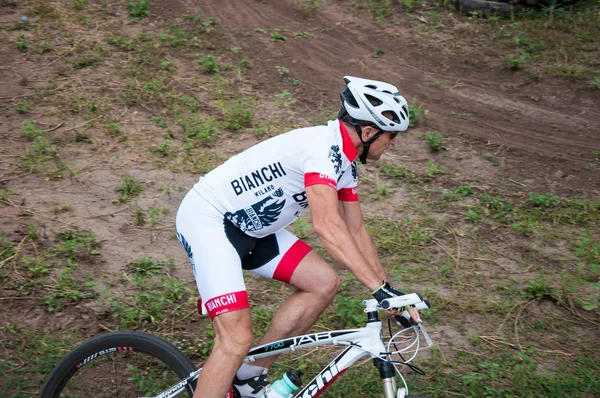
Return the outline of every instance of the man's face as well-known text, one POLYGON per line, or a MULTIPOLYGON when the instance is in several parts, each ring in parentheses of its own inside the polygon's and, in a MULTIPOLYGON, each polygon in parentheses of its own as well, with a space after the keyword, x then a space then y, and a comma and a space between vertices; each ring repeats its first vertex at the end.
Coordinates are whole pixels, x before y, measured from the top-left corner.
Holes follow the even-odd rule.
MULTIPOLYGON (((388 149, 390 145, 394 145, 398 134, 398 132, 391 132, 387 131, 389 132, 385 132, 374 141, 371 145, 367 154, 367 158, 373 160, 379 160, 383 153, 388 149)), ((367 127, 374 130, 372 131, 375 133, 378 131, 372 127, 367 127)))

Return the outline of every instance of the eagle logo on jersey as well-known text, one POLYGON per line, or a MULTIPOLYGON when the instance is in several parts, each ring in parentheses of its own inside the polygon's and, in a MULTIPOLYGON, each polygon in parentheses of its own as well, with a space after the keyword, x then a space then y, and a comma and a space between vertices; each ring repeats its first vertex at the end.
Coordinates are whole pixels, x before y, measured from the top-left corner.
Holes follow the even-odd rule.
POLYGON ((329 152, 328 156, 332 163, 333 163, 334 169, 336 176, 339 176, 342 166, 342 160, 341 153, 339 145, 332 145, 329 152))
POLYGON ((357 162, 352 162, 351 167, 351 171, 353 180, 356 181, 358 180, 358 167, 356 163, 357 162))
POLYGON ((195 266, 195 262, 193 256, 192 248, 181 233, 177 232, 176 236, 181 243, 187 254, 191 263, 194 275, 196 274, 195 266))
POLYGON ((269 196, 245 209, 239 210, 233 213, 229 212, 225 213, 225 217, 239 228, 242 232, 251 231, 255 231, 269 226, 277 221, 285 204, 286 199, 277 199, 283 197, 283 189, 279 188, 269 196))

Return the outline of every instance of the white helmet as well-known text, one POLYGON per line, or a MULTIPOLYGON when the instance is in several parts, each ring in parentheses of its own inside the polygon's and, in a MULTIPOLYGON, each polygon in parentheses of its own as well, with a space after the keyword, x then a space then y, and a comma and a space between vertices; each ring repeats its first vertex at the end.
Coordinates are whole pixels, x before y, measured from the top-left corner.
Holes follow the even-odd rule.
POLYGON ((373 123, 378 126, 381 130, 388 131, 405 131, 409 125, 409 115, 407 102, 404 97, 400 94, 398 89, 393 85, 379 81, 360 78, 349 76, 343 77, 347 84, 345 88, 340 94, 340 99, 343 107, 350 116, 356 120, 368 121, 373 123), (384 112, 392 115, 391 118, 384 116, 384 112))

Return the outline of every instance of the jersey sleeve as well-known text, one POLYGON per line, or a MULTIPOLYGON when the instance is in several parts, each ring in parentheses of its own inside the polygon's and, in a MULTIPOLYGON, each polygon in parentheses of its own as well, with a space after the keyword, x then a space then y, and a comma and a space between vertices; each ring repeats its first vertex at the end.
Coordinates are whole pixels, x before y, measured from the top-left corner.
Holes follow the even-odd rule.
POLYGON ((304 182, 304 187, 320 184, 329 186, 337 190, 337 182, 342 173, 341 169, 342 162, 340 145, 328 145, 321 142, 315 145, 316 148, 304 158, 303 166, 304 182))
POLYGON ((338 183, 338 198, 340 201, 353 202, 358 201, 358 195, 357 191, 358 187, 358 169, 357 164, 353 162, 343 173, 338 183))

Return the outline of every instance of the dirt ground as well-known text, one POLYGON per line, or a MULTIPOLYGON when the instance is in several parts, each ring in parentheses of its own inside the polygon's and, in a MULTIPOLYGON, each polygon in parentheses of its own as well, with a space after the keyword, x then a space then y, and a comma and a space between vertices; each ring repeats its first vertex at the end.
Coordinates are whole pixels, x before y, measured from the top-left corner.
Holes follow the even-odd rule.
MULTIPOLYGON (((90 25, 93 33, 129 33, 169 26, 188 11, 200 8, 204 16, 216 18, 215 39, 217 46, 241 48, 234 56, 247 58, 254 66, 247 72, 239 90, 265 100, 258 113, 265 118, 278 111, 269 101, 286 89, 296 98, 293 115, 280 115, 280 130, 307 124, 322 109, 337 110, 342 79, 345 75, 378 78, 396 84, 409 102, 414 98, 430 112, 385 155, 382 162, 408 165, 410 169, 421 169, 432 160, 454 173, 431 186, 442 191, 467 183, 481 190, 501 181, 513 183, 504 189, 514 194, 529 192, 550 192, 567 197, 597 198, 600 193, 600 171, 589 166, 600 147, 600 90, 589 90, 571 82, 557 79, 543 79, 524 85, 525 72, 507 70, 494 57, 470 63, 468 47, 459 53, 448 53, 420 43, 402 22, 378 27, 369 16, 353 8, 353 1, 332 1, 315 13, 305 13, 293 7, 293 1, 255 0, 224 1, 152 0, 151 15, 134 25, 107 26, 100 20, 90 25), (439 154, 430 152, 419 135, 434 130, 445 133, 448 150, 439 154), (301 85, 290 86, 274 67, 284 65, 301 85), (268 34, 256 30, 277 31, 290 38, 284 43, 271 41, 268 34), (307 32, 316 36, 311 39, 292 39, 294 32, 307 32), (445 90, 432 86, 431 81, 449 82, 445 90), (384 55, 375 59, 371 55, 377 47, 384 55)), ((108 283, 123 274, 127 264, 146 253, 160 259, 174 258, 177 265, 171 273, 181 278, 190 278, 186 257, 178 241, 172 238, 175 214, 180 200, 200 174, 173 167, 159 168, 145 148, 162 134, 150 121, 150 116, 161 114, 157 107, 112 105, 109 114, 131 134, 130 140, 118 142, 107 137, 104 126, 92 123, 85 127, 85 134, 94 140, 93 144, 66 146, 59 157, 80 172, 73 177, 49 178, 18 168, 19 154, 26 142, 19 134, 22 120, 36 120, 43 129, 52 130, 54 140, 73 141, 91 118, 57 107, 51 98, 60 98, 67 89, 80 94, 92 92, 107 101, 115 99, 111 84, 124 84, 118 74, 120 60, 108 58, 97 68, 72 71, 73 55, 67 52, 36 56, 18 51, 14 44, 21 31, 1 30, 0 41, 0 189, 10 188, 9 205, 0 205, 0 234, 16 246, 27 239, 28 223, 34 220, 43 239, 23 247, 23 253, 33 253, 57 244, 57 234, 67 229, 92 230, 101 244, 99 257, 79 260, 107 292, 120 287, 108 283), (144 183, 144 193, 129 203, 112 204, 123 175, 132 175, 144 183), (131 215, 137 207, 147 212, 153 206, 167 209, 156 226, 136 226, 131 215), (23 115, 13 111, 16 104, 41 89, 50 90, 49 101, 40 101, 23 115), (67 216, 54 210, 65 204, 73 206, 67 216)), ((16 323, 38 330, 60 332, 76 330, 86 337, 107 329, 105 320, 96 320, 100 300, 86 299, 55 312, 46 311, 36 294, 16 297, 7 289, 0 289, 0 325, 16 323)), ((499 253, 495 259, 509 273, 518 271, 516 250, 528 245, 504 230, 484 225, 473 227, 451 212, 445 215, 459 236, 476 231, 499 253)), ((400 218, 413 214, 408 204, 412 191, 410 186, 395 187, 385 199, 364 204, 367 217, 400 218)), ((209 79, 191 65, 190 59, 170 58, 177 67, 172 83, 186 86, 182 90, 200 101, 200 114, 215 112, 207 89, 194 89, 180 82, 195 76, 203 83, 209 79)), ((249 128, 239 133, 226 132, 211 148, 223 159, 259 141, 249 128)), ((0 24, 9 24, 28 12, 25 3, 0 7, 0 24)), ((371 164, 361 170, 367 193, 381 184, 380 164, 371 164)), ((440 340, 468 343, 465 331, 450 326, 433 330, 440 340)), ((118 16, 127 13, 120 4, 110 4, 107 13, 118 16)), ((599 334, 586 328, 580 338, 594 341, 599 334)), ((451 288, 439 286, 439 295, 452 296, 451 288)), ((494 268, 480 270, 494 278, 494 268)), ((1 264, 7 273, 15 265, 1 264)), ((551 248, 559 255, 567 249, 551 248)), ((550 264, 554 254, 546 252, 550 264)), ((441 247, 431 249, 443 254, 441 247)))

